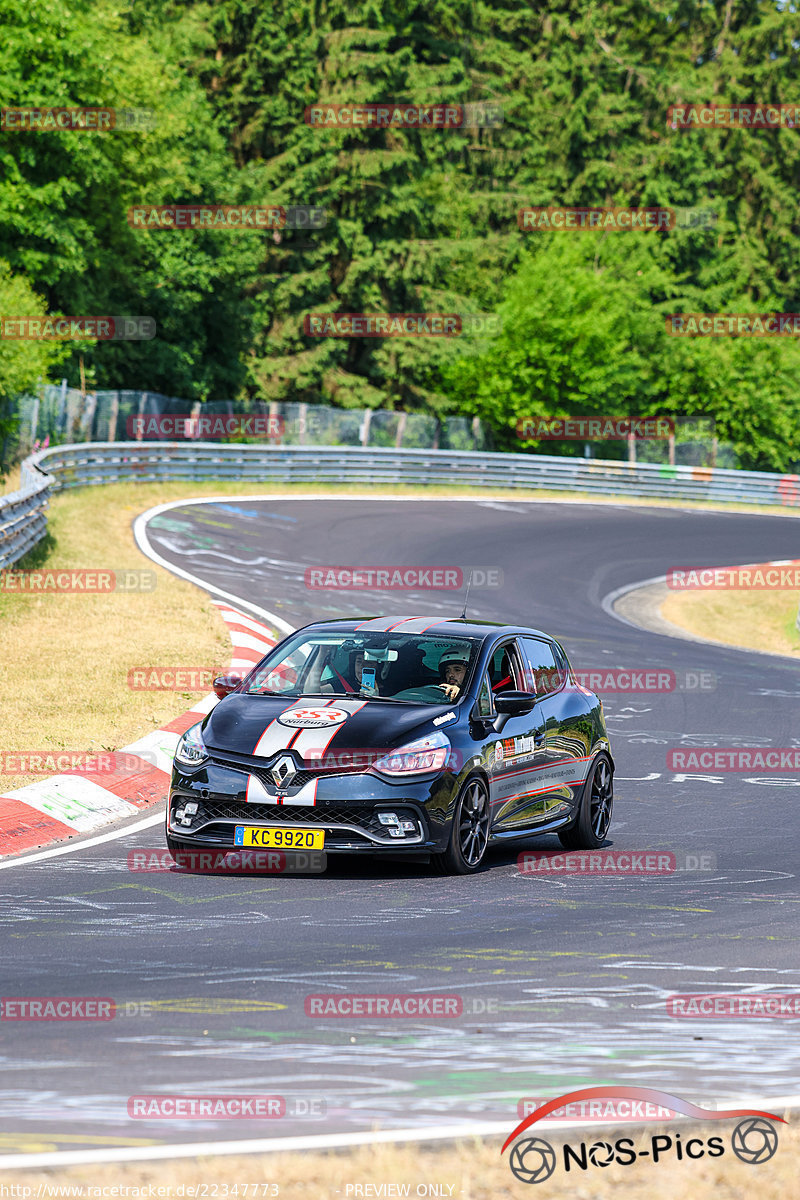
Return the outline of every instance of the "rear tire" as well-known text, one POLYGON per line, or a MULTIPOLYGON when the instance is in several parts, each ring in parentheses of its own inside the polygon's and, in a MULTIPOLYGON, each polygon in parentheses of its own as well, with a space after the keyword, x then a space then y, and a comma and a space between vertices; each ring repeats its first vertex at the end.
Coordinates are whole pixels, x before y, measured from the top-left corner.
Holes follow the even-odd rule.
POLYGON ((444 853, 432 855, 432 862, 438 871, 445 874, 470 874, 479 870, 483 861, 487 847, 491 812, 487 786, 479 776, 472 776, 463 785, 455 804, 448 847, 444 853))
POLYGON ((584 786, 577 818, 573 825, 557 834, 562 846, 568 849, 597 849, 604 843, 610 824, 613 806, 613 771, 610 760, 602 752, 596 760, 584 786))

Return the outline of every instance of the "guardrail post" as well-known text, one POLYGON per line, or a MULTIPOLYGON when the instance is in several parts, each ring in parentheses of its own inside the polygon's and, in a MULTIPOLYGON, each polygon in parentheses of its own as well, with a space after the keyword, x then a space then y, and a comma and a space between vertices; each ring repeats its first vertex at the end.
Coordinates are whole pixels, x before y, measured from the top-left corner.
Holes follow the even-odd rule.
POLYGON ((38 395, 34 397, 31 418, 31 431, 30 435, 31 439, 31 445, 37 440, 37 432, 39 412, 40 402, 38 395))
POLYGON ((401 448, 406 427, 408 414, 405 410, 399 413, 398 425, 395 442, 396 448, 401 448))
MULTIPOLYGON (((139 419, 143 417, 148 395, 148 392, 142 392, 140 396, 138 407, 138 413, 139 419)), ((143 421, 140 420, 136 426, 136 440, 140 442, 143 438, 143 421)))
POLYGON ((63 377, 60 387, 60 394, 58 402, 56 422, 56 430, 60 436, 65 433, 66 419, 66 401, 67 379, 63 377))
POLYGON ((109 409, 109 420, 108 441, 112 442, 116 440, 116 429, 119 411, 119 391, 115 390, 111 399, 109 409))

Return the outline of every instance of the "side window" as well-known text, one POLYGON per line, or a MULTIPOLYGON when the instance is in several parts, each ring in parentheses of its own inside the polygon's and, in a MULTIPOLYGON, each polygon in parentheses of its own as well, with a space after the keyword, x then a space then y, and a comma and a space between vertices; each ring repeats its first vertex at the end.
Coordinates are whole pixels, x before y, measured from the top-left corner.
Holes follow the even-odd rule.
POLYGON ((557 664, 552 647, 549 643, 536 638, 522 637, 520 643, 524 662, 525 680, 525 690, 541 696, 558 690, 566 680, 566 671, 562 663, 557 664))
POLYGON ((509 690, 516 690, 521 686, 520 679, 520 668, 517 658, 516 650, 513 642, 507 642, 495 649, 492 655, 489 668, 489 679, 492 693, 496 695, 501 692, 509 690))
POLYGON ((494 716, 494 707, 492 699, 491 688, 488 674, 484 674, 477 702, 477 710, 480 717, 490 717, 494 716))
POLYGON ((554 641, 553 648, 557 665, 562 673, 565 681, 569 679, 571 671, 569 660, 562 646, 558 643, 554 641))

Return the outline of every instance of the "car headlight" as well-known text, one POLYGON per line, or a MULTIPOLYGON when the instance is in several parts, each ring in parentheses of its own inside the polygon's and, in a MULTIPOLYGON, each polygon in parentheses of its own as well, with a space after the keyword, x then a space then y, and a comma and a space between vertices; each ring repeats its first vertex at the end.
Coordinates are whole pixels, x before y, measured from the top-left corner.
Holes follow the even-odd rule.
POLYGON ((197 723, 184 733, 177 744, 174 757, 176 762, 189 766, 197 765, 206 759, 207 755, 201 733, 201 723, 197 723))
POLYGON ((441 770, 447 763, 451 748, 448 738, 442 732, 438 731, 389 752, 374 763, 373 770, 392 776, 401 776, 441 770))

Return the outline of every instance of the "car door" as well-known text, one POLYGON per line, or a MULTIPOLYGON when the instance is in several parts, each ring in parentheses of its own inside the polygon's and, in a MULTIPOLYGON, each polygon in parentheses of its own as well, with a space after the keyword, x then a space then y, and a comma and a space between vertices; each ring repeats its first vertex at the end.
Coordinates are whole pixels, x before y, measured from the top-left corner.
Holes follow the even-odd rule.
MULTIPOLYGON (((529 810, 534 802, 531 795, 534 784, 538 742, 543 740, 544 730, 535 709, 526 715, 508 717, 502 724, 499 733, 489 726, 484 750, 489 781, 495 831, 510 830, 530 824, 529 810)), ((494 702, 497 695, 507 690, 527 691, 525 667, 516 639, 512 638, 500 643, 493 650, 479 694, 478 711, 484 720, 496 720, 497 715, 494 702)))
POLYGON ((542 733, 539 758, 537 762, 538 786, 548 799, 548 814, 561 807, 556 801, 572 804, 582 785, 586 773, 585 742, 573 736, 572 724, 565 719, 567 708, 565 688, 569 681, 569 672, 559 647, 548 639, 526 635, 518 639, 526 680, 526 688, 535 692, 538 698, 536 708, 542 733))
MULTIPOLYGON (((490 791, 494 804, 494 832, 511 834, 545 823, 569 811, 571 795, 567 780, 573 774, 566 751, 558 738, 558 709, 557 692, 565 678, 548 643, 542 639, 520 637, 504 647, 508 662, 512 663, 513 688, 533 694, 538 698, 529 714, 508 719, 493 739, 490 754, 492 766, 490 791)), ((493 654, 489 674, 498 674, 497 660, 493 654)))

